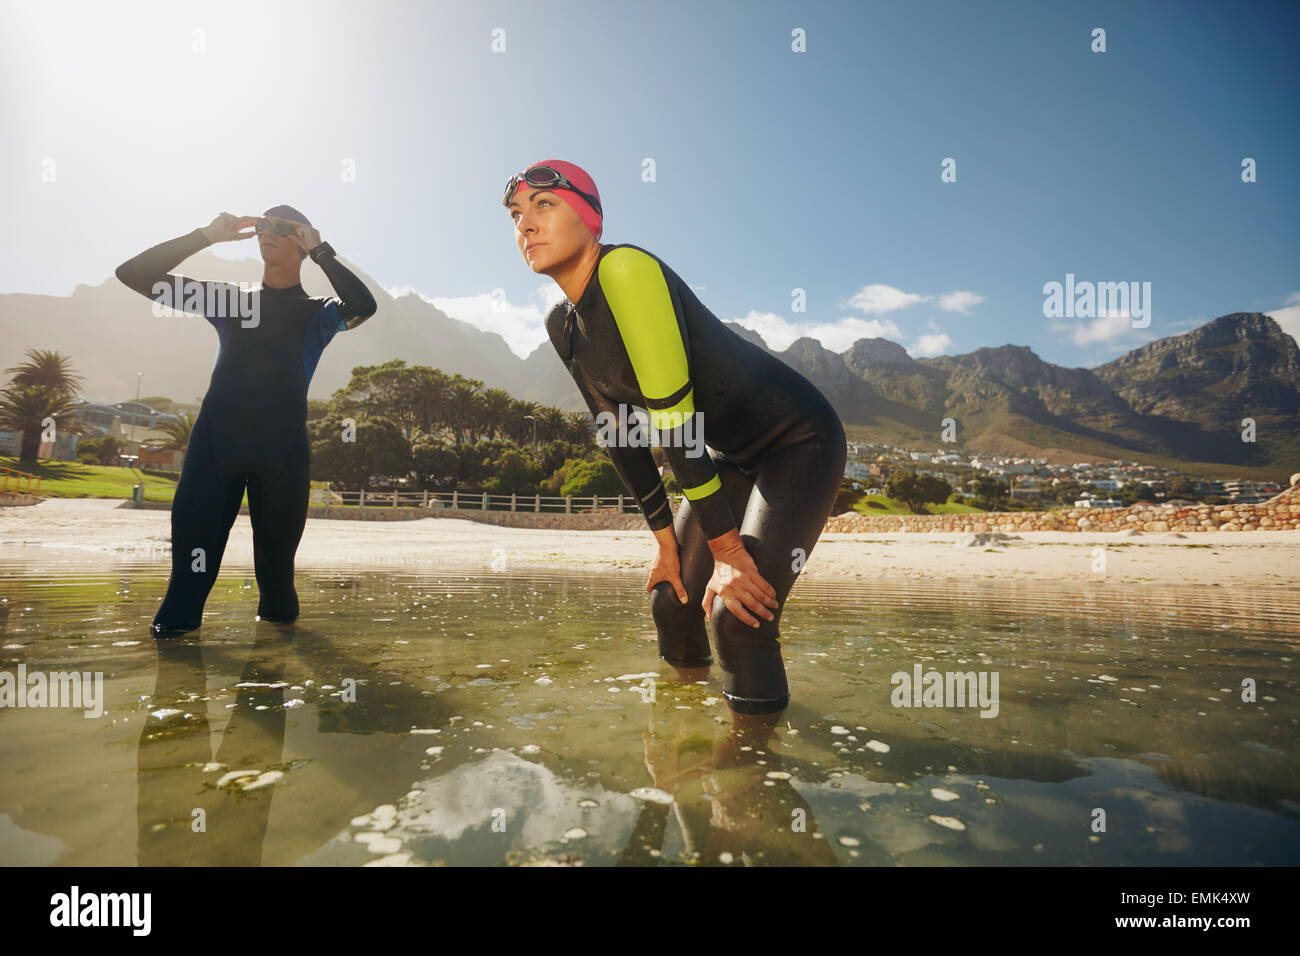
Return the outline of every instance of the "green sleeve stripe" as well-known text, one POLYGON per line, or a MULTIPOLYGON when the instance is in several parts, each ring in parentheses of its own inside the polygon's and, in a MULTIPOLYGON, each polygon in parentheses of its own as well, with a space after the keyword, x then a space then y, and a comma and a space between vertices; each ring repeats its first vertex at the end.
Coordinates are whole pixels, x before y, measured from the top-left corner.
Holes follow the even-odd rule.
POLYGON ((721 486, 720 478, 716 473, 712 478, 700 485, 688 488, 683 488, 683 492, 687 499, 693 501, 703 498, 719 490, 721 486))
MULTIPOLYGON (((640 250, 625 247, 610 251, 599 261, 598 274, 601 287, 633 367, 639 387, 646 398, 652 400, 663 399, 679 391, 689 380, 688 364, 675 310, 663 273, 655 259, 640 250)), ((693 407, 682 410, 689 414, 693 407)))
POLYGON ((659 409, 648 409, 651 424, 660 431, 672 430, 681 426, 694 414, 693 401, 693 387, 686 394, 679 402, 667 408, 659 409))

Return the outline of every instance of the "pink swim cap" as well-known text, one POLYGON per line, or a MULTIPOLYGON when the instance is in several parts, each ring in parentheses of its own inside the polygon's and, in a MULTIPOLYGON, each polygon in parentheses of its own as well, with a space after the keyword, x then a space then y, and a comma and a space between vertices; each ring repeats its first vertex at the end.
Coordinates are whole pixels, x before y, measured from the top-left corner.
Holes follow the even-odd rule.
MULTIPOLYGON (((555 187, 552 193, 572 207, 598 242, 603 230, 602 216, 580 195, 569 189, 555 187)), ((573 163, 552 159, 547 159, 529 165, 526 169, 541 165, 552 167, 564 176, 578 188, 590 194, 600 201, 600 196, 593 179, 580 167, 573 163)), ((527 182, 521 181, 518 187, 519 194, 532 187, 527 182)))

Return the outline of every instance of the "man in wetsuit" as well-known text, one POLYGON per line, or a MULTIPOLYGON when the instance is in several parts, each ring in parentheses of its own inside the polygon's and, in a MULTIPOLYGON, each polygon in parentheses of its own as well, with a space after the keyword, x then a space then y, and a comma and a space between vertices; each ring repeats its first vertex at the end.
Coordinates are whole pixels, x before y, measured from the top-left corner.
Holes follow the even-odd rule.
POLYGON ((784 709, 790 699, 778 638, 784 601, 816 542, 837 496, 846 460, 846 438, 839 418, 819 390, 785 363, 731 331, 700 302, 688 285, 658 257, 632 244, 599 245, 602 212, 593 180, 576 165, 548 159, 511 179, 504 202, 514 220, 518 245, 530 267, 555 279, 568 296, 546 318, 547 333, 594 416, 620 416, 619 405, 645 408, 686 497, 674 520, 651 451, 628 442, 609 449, 617 473, 638 502, 660 545, 647 580, 662 658, 685 674, 712 663, 704 620, 713 622, 728 704, 737 714, 772 715, 784 709), (709 453, 692 456, 688 434, 703 432, 709 453))
POLYGON ((288 624, 298 617, 299 605, 293 581, 295 553, 305 525, 309 494, 309 443, 306 425, 306 391, 323 350, 336 333, 356 327, 376 311, 376 302, 363 283, 335 257, 334 250, 296 209, 282 205, 267 210, 263 217, 219 214, 210 225, 156 245, 117 267, 116 277, 140 294, 183 311, 201 313, 218 333, 218 353, 208 389, 192 431, 172 507, 172 570, 167 592, 150 628, 155 637, 171 637, 200 627, 205 601, 215 581, 230 530, 247 490, 254 541, 255 569, 259 590, 258 619, 288 624), (168 271, 207 245, 257 235, 265 266, 261 287, 247 292, 230 283, 197 281, 168 271), (339 299, 309 298, 300 282, 301 263, 309 254, 330 279, 339 299))

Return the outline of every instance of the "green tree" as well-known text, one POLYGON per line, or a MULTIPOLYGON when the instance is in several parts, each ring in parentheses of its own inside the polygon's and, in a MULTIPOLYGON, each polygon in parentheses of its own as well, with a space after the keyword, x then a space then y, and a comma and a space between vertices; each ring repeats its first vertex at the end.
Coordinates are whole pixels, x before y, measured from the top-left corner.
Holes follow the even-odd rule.
POLYGON ((384 417, 364 417, 356 419, 353 430, 344 429, 344 416, 333 414, 307 424, 311 442, 311 475, 313 479, 338 483, 350 490, 369 490, 371 476, 407 476, 411 469, 411 449, 398 424, 384 417))
POLYGON ((976 500, 976 507, 990 511, 998 510, 1004 497, 1009 495, 1009 486, 1002 482, 989 476, 983 476, 976 479, 972 484, 973 495, 976 500))
POLYGON ((885 481, 886 495, 902 503, 915 513, 923 513, 923 505, 946 502, 953 489, 948 483, 931 475, 919 475, 915 472, 896 468, 885 481))
POLYGON ((859 488, 855 488, 853 480, 847 477, 842 477, 835 501, 831 511, 831 515, 837 515, 854 510, 854 505, 866 494, 859 488))
POLYGON ((520 400, 515 400, 512 405, 508 419, 507 434, 518 444, 531 446, 534 430, 534 422, 530 419, 537 416, 540 407, 536 402, 520 400))
POLYGON ((121 445, 113 435, 106 435, 100 438, 91 438, 83 440, 78 443, 76 452, 78 460, 83 462, 102 465, 114 465, 121 451, 121 445))
POLYGON ((539 437, 543 440, 572 440, 573 436, 570 430, 570 424, 567 414, 561 409, 549 406, 545 406, 540 409, 538 416, 538 423, 539 437))
POLYGON ((582 412, 571 412, 566 414, 565 419, 566 423, 565 434, 568 439, 585 445, 593 442, 589 426, 593 419, 590 414, 582 412))
POLYGON ((606 458, 597 461, 584 460, 572 466, 568 471, 567 476, 560 489, 560 494, 566 496, 610 496, 627 493, 610 460, 606 458))
MULTIPOLYGON (((539 447, 540 466, 544 475, 553 475, 570 460, 581 460, 588 457, 589 448, 572 442, 557 440, 547 442, 539 447)), ((558 483, 551 493, 558 493, 558 483)))
POLYGON ((482 423, 490 438, 496 438, 499 434, 506 433, 514 401, 506 390, 498 388, 490 388, 483 392, 481 397, 482 423))
POLYGON ((466 441, 454 448, 459 459, 459 487, 466 490, 482 490, 485 484, 495 473, 498 460, 506 449, 516 447, 509 443, 498 440, 480 438, 472 442, 466 441))
POLYGON ((1129 506, 1139 501, 1153 502, 1157 500, 1155 493, 1150 486, 1136 482, 1128 482, 1121 488, 1120 499, 1123 506, 1129 506))
POLYGON ((501 495, 514 493, 525 494, 535 494, 544 474, 540 466, 528 453, 516 448, 506 448, 495 463, 495 473, 483 483, 483 490, 491 495, 501 495))
POLYGON ((0 392, 0 428, 21 433, 20 461, 33 461, 37 459, 43 434, 48 421, 53 421, 55 429, 76 433, 81 425, 78 417, 79 405, 72 397, 53 387, 12 383, 0 392))
POLYGON ((423 490, 448 490, 457 488, 460 476, 460 457, 454 448, 448 447, 442 438, 422 433, 412 443, 412 468, 417 478, 417 482, 423 490))
POLYGON ((453 433, 454 439, 458 445, 479 433, 484 416, 483 401, 481 391, 482 382, 462 377, 458 373, 450 383, 448 423, 453 433))
POLYGON ((439 434, 452 427, 455 416, 451 395, 452 378, 439 370, 423 366, 407 366, 404 360, 395 359, 381 365, 356 367, 348 384, 335 392, 331 399, 330 410, 352 417, 362 416, 387 418, 397 423, 408 437, 418 434, 439 434))

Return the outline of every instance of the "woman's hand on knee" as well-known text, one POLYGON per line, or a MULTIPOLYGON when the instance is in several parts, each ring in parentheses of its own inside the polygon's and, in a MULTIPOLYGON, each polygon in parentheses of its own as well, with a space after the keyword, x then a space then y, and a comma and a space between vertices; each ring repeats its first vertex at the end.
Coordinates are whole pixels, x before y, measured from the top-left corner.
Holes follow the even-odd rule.
POLYGON ((733 531, 726 535, 708 542, 714 558, 714 568, 702 604, 707 618, 710 622, 714 598, 720 596, 728 610, 738 619, 752 627, 759 627, 759 622, 753 614, 759 615, 768 620, 774 620, 773 610, 779 607, 774 587, 760 575, 756 564, 744 545, 737 532, 733 531))
POLYGON ((661 539, 649 565, 646 591, 650 593, 658 582, 665 581, 671 583, 680 601, 684 604, 687 600, 687 593, 680 576, 680 560, 675 539, 669 544, 661 539))

